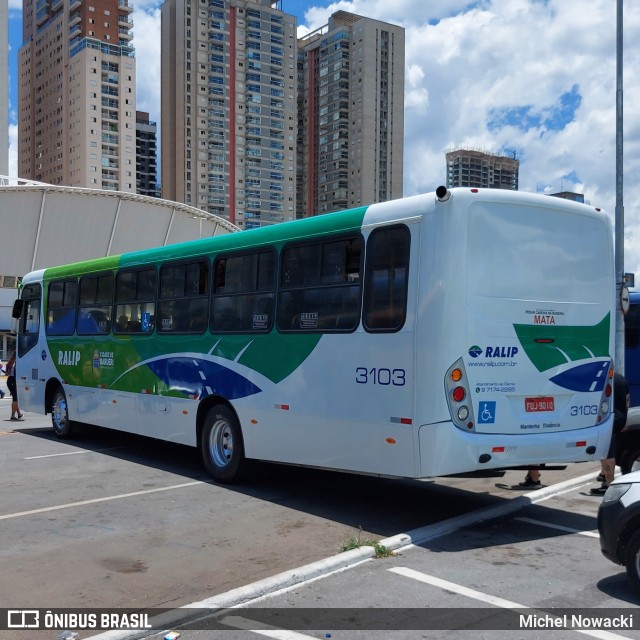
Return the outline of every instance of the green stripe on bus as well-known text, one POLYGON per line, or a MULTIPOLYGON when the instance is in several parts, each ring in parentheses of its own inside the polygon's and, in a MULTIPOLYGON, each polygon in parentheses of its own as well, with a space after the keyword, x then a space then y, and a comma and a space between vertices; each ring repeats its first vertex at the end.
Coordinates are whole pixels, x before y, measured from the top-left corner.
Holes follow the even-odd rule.
POLYGON ((298 239, 305 240, 336 232, 360 231, 367 207, 360 207, 345 211, 321 215, 303 219, 225 235, 123 254, 121 258, 121 268, 138 264, 152 264, 201 255, 214 254, 268 245, 275 246, 298 239))
POLYGON ((110 256, 99 258, 65 265, 47 268, 45 271, 43 280, 46 282, 55 279, 87 274, 103 271, 113 270, 119 267, 120 260, 120 256, 110 256))
POLYGON ((609 346, 610 314, 608 313, 598 324, 590 326, 558 326, 513 324, 516 334, 528 357, 540 372, 565 364, 569 361, 574 361, 596 357, 609 357, 609 346))

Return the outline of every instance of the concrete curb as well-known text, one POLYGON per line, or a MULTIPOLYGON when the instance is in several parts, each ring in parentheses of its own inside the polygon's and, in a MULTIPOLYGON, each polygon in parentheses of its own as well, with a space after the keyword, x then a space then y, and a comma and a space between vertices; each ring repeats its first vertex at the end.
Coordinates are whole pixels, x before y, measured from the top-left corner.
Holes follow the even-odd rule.
MULTIPOLYGON (((240 605, 260 597, 268 595, 282 589, 300 584, 312 579, 328 575, 336 571, 354 566, 375 556, 375 549, 368 545, 293 569, 213 597, 172 610, 153 619, 155 629, 169 629, 203 617, 203 610, 209 609, 213 611, 240 605)), ((593 482, 593 470, 590 473, 533 491, 508 500, 431 525, 426 526, 381 540, 379 544, 391 550, 395 550, 412 545, 418 545, 470 525, 501 517, 545 500, 581 484, 593 482)), ((86 638, 86 640, 140 640, 159 633, 159 631, 109 631, 86 638)))

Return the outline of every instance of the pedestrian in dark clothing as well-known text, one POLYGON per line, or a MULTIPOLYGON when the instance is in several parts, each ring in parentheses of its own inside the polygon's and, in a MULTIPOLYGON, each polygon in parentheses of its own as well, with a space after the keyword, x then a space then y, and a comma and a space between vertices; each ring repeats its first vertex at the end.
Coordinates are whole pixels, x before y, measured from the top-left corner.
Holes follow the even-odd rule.
POLYGON ((624 376, 616 372, 614 375, 614 388, 613 392, 614 412, 614 422, 612 435, 607 457, 601 461, 601 472, 598 478, 601 482, 601 486, 592 488, 590 491, 592 495, 604 495, 608 487, 614 479, 616 442, 618 434, 622 431, 626 424, 628 411, 630 400, 628 384, 624 376))
POLYGON ((15 365, 16 355, 14 351, 6 365, 6 370, 8 375, 7 380, 7 387, 12 397, 11 412, 11 420, 14 421, 21 420, 23 417, 18 402, 17 389, 15 373, 15 365))

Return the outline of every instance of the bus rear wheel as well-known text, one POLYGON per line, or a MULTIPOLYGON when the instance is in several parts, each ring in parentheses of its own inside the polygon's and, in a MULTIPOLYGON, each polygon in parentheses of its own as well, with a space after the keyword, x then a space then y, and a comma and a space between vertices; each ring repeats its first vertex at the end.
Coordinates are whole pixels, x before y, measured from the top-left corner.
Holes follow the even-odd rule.
POLYGON ((236 482, 241 479, 246 466, 242 433, 237 419, 232 411, 226 405, 216 405, 207 414, 202 431, 201 448, 204 463, 207 470, 217 482, 228 483, 236 482))
POLYGON ((72 433, 72 425, 69 416, 66 396, 62 388, 58 387, 55 392, 53 397, 51 410, 52 424, 53 429, 56 436, 61 439, 65 439, 71 437, 72 433))

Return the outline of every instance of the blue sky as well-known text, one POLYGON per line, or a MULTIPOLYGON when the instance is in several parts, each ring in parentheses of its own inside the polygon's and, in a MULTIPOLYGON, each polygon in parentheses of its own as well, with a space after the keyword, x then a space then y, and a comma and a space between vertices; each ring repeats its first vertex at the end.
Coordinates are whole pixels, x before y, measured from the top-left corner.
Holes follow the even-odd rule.
MULTIPOLYGON (((585 194, 585 199, 613 214, 615 203, 615 146, 616 4, 615 0, 365 0, 341 0, 334 3, 302 0, 282 0, 282 9, 297 16, 300 35, 326 24, 331 13, 340 9, 404 26, 406 35, 404 195, 430 191, 445 181, 445 151, 462 146, 493 152, 509 150, 521 158, 520 190, 533 191, 575 190, 585 194)), ((640 174, 640 119, 632 107, 640 102, 640 49, 632 44, 640 41, 640 2, 624 1, 625 192, 625 270, 640 273, 640 185, 634 177, 640 174)), ((147 111, 159 123, 159 93, 160 11, 156 0, 135 0, 134 35, 138 71, 137 108, 147 111)), ((21 43, 21 16, 19 0, 10 0, 10 74, 15 86, 17 50, 21 43)), ((16 101, 12 90, 10 108, 14 124, 16 101)))

